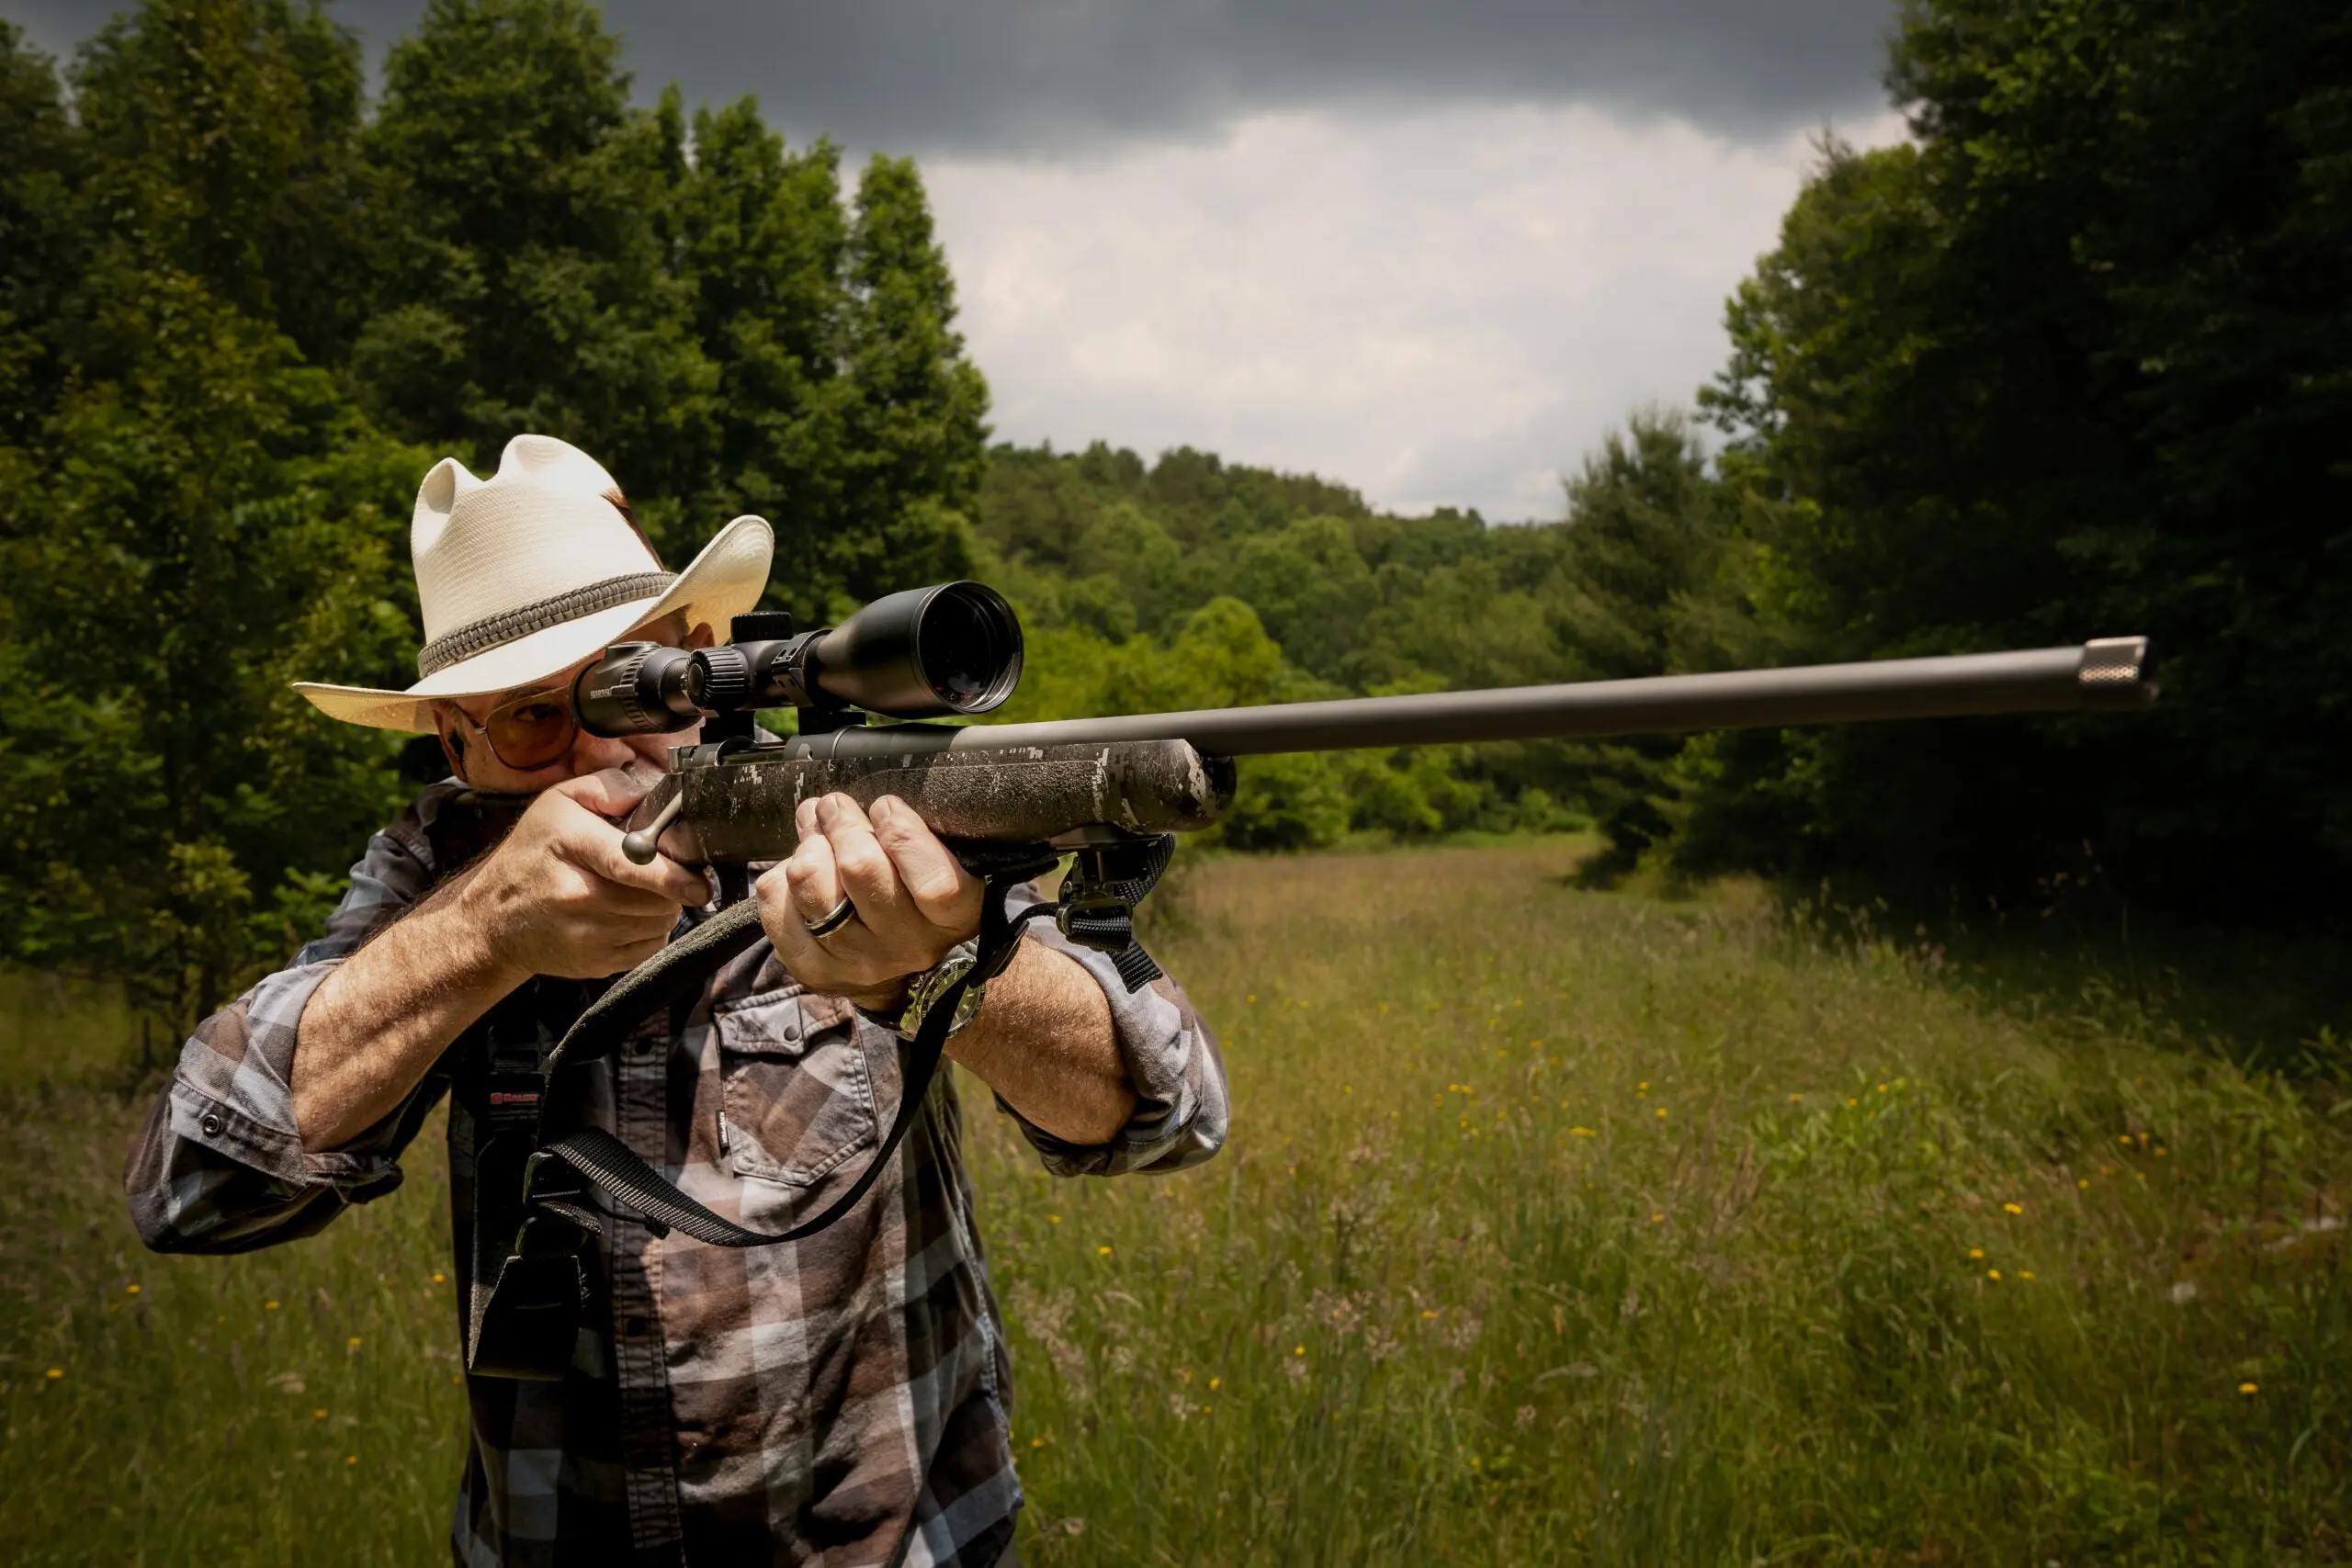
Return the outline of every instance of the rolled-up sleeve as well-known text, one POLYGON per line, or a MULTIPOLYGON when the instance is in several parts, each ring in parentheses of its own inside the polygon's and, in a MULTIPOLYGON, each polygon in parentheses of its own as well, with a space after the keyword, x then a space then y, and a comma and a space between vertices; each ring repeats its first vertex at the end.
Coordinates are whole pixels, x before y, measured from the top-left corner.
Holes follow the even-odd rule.
POLYGON ((416 819, 422 802, 399 823, 372 839, 322 938, 304 947, 292 963, 198 1025, 130 1150, 124 1180, 131 1215, 145 1244, 159 1251, 235 1252, 313 1234, 351 1204, 381 1196, 401 1180, 398 1159, 444 1087, 437 1074, 425 1078, 398 1109, 347 1144, 328 1151, 306 1150, 295 1119, 290 1083, 300 1018, 311 995, 345 957, 425 894, 433 881, 430 850, 416 819))
MULTIPOLYGON (((1074 943, 1043 920, 1030 922, 1023 934, 1077 961, 1102 987, 1109 1004, 1117 1047, 1137 1101, 1134 1113, 1113 1138, 1100 1145, 1075 1145, 1039 1128, 998 1097, 998 1107, 1014 1119, 1050 1172, 1065 1176, 1170 1172, 1200 1164, 1223 1145, 1230 1117, 1225 1070, 1216 1042, 1180 984, 1166 975, 1131 992, 1107 953, 1074 943)), ((1011 900, 1016 908, 1035 899, 1024 888, 1011 900)))

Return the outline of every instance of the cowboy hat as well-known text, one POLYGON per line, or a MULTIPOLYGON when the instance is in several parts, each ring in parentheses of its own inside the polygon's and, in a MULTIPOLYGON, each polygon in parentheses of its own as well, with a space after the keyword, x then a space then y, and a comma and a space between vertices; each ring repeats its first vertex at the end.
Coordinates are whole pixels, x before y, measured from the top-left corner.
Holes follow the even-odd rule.
POLYGON ((403 691, 296 682, 294 688, 330 717, 378 728, 430 732, 433 701, 496 694, 546 680, 597 652, 632 629, 675 611, 724 635, 733 615, 752 610, 769 579, 773 529, 759 516, 737 516, 678 574, 664 572, 610 475, 586 454, 553 437, 523 434, 508 442, 494 477, 480 479, 455 458, 444 458, 426 476, 417 495, 411 542, 425 639, 417 660, 421 680, 403 691))

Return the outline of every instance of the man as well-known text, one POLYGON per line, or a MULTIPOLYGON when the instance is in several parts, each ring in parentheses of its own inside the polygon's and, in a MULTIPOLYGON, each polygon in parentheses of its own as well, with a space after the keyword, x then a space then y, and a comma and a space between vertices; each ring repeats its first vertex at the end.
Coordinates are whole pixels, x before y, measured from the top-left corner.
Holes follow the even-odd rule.
MULTIPOLYGON (((371 840, 323 937, 196 1032, 133 1151, 126 1182, 140 1233, 156 1249, 231 1252, 303 1236, 399 1184, 398 1157, 446 1089, 461 1325, 474 1284, 475 1155, 499 1113, 484 1085, 499 1062, 533 1064, 611 976, 650 955, 711 899, 706 875, 666 858, 631 864, 615 825, 659 775, 656 759, 692 734, 604 740, 577 727, 569 682, 608 643, 638 637, 700 647, 755 603, 767 578, 773 535, 760 518, 737 518, 680 574, 663 573, 608 474, 561 441, 522 435, 487 481, 445 459, 420 488, 412 542, 426 636, 417 684, 400 692, 307 684, 297 689, 338 719, 439 734, 453 773, 371 840), (471 791, 537 795, 510 830, 483 851, 471 791)), ((1011 1466, 1003 1338, 973 1224, 954 1088, 943 1076, 880 1180, 841 1222, 804 1241, 737 1250, 707 1246, 608 1210, 584 1261, 593 1287, 569 1368, 557 1382, 469 1378, 472 1440, 452 1538, 464 1564, 782 1562, 989 1564, 1006 1556, 1021 1496, 1011 1466)), ((910 986, 978 931, 981 889, 910 807, 833 796, 802 806, 799 849, 755 885, 765 940, 723 968, 694 1003, 639 1026, 619 1051, 548 1086, 558 1115, 606 1129, 720 1215, 771 1233, 813 1215, 856 1179, 895 1111, 910 986)), ((1171 1169, 1207 1158, 1223 1140, 1227 1103, 1215 1043, 1172 982, 1129 993, 1107 959, 1031 922, 1017 954, 949 1043, 1059 1174, 1171 1169)))

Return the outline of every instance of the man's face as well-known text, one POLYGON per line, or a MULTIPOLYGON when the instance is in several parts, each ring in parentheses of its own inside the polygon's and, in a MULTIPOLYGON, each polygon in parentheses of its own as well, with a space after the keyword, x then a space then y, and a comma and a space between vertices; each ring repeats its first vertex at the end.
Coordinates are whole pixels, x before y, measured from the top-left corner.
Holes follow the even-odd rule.
MULTIPOLYGON (((548 763, 526 770, 512 766, 496 755, 481 727, 500 709, 525 698, 544 694, 550 703, 568 708, 572 682, 600 653, 552 677, 495 694, 444 700, 434 705, 437 731, 455 776, 473 788, 492 793, 531 794, 575 777, 643 760, 662 766, 670 747, 695 743, 699 738, 699 726, 667 733, 604 738, 578 729, 567 752, 548 763)), ((682 617, 674 615, 639 627, 615 641, 648 641, 692 649, 712 646, 715 637, 707 623, 687 629, 682 617)))

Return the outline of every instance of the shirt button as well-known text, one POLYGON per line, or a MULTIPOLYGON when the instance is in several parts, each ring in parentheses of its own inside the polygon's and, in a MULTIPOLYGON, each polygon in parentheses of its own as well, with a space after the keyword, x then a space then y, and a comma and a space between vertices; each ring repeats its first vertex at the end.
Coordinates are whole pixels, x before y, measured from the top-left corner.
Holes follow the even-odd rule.
POLYGON ((220 1134, 225 1125, 222 1118, 217 1113, 208 1113, 201 1120, 200 1126, 203 1133, 208 1136, 217 1136, 220 1134))
POLYGON ((643 1057, 651 1055, 656 1047, 657 1042, 650 1038, 641 1038, 634 1043, 634 1050, 637 1056, 643 1057))
POLYGON ((650 1325, 647 1317, 633 1314, 626 1319, 623 1327, 626 1334, 632 1337, 642 1337, 647 1333, 650 1325))

